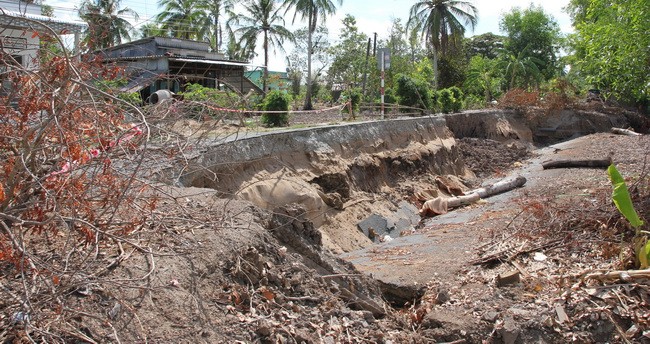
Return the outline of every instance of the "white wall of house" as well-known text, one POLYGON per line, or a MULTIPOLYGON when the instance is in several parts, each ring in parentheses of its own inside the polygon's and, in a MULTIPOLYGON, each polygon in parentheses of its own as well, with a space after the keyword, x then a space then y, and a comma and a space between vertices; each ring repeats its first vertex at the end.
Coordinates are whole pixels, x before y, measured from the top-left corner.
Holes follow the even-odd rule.
MULTIPOLYGON (((33 30, 25 29, 20 29, 4 28, 0 27, 0 38, 5 51, 9 53, 13 56, 20 56, 22 65, 27 68, 38 68, 37 55, 40 40, 33 30)), ((0 3, 0 7, 4 10, 26 14, 41 15, 41 10, 40 1, 34 1, 34 3, 29 3, 22 1, 5 0, 0 3)))
POLYGON ((37 56, 39 45, 39 37, 30 30, 8 29, 0 29, 0 40, 2 40, 2 45, 5 51, 13 56, 21 56, 21 64, 27 68, 37 68, 38 66, 37 56))

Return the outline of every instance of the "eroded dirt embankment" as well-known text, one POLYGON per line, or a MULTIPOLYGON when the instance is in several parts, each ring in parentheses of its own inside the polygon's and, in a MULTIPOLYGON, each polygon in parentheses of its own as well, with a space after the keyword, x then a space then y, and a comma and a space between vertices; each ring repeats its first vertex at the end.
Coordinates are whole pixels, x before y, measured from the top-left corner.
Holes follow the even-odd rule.
MULTIPOLYGON (((400 201, 413 199, 418 194, 437 193, 435 177, 449 175, 457 177, 465 184, 471 183, 475 175, 466 167, 456 138, 477 138, 517 143, 520 147, 531 146, 536 139, 543 141, 556 140, 583 134, 609 130, 613 126, 623 126, 626 122, 625 116, 612 116, 596 113, 579 113, 568 111, 551 112, 542 116, 521 115, 511 111, 492 109, 426 117, 344 124, 255 135, 251 137, 216 144, 192 160, 175 179, 182 185, 215 189, 223 196, 246 200, 262 208, 273 211, 288 204, 298 204, 304 208, 305 214, 322 233, 324 246, 336 253, 362 248, 372 244, 368 236, 357 229, 357 224, 371 214, 388 217, 399 208, 400 201)), ((476 169, 481 163, 470 166, 476 169)))
POLYGON ((246 200, 262 208, 273 211, 288 204, 299 204, 304 208, 306 215, 323 234, 323 245, 335 253, 366 247, 373 242, 357 228, 357 223, 372 214, 388 216, 398 209, 400 201, 411 198, 416 194, 436 192, 435 176, 444 175, 456 176, 469 183, 474 176, 466 167, 455 137, 476 137, 505 141, 532 142, 535 130, 529 129, 526 117, 499 110, 485 110, 451 115, 346 124, 263 134, 243 139, 220 143, 211 147, 190 162, 175 179, 182 185, 216 189, 223 196, 246 200))
POLYGON ((183 185, 216 189, 225 196, 246 200, 264 209, 273 210, 288 204, 301 204, 306 214, 323 233, 323 244, 335 252, 346 251, 367 246, 372 242, 356 228, 356 222, 374 211, 389 213, 394 200, 387 200, 381 193, 390 194, 391 189, 399 187, 399 181, 408 176, 420 176, 445 174, 466 175, 453 134, 447 127, 444 118, 428 117, 415 119, 360 123, 268 134, 215 146, 193 162, 180 179, 183 185))

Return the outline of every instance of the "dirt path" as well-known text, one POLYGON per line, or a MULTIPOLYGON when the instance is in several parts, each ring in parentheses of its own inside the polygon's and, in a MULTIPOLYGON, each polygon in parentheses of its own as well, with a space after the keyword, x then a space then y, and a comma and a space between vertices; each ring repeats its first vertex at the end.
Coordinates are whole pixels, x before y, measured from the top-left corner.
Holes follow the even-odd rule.
MULTIPOLYGON (((558 319, 557 309, 573 309, 577 318, 586 305, 557 297, 563 288, 551 287, 548 283, 559 283, 552 276, 578 272, 577 267, 616 265, 616 259, 607 260, 601 255, 593 261, 585 261, 585 256, 578 253, 587 249, 576 241, 574 249, 536 249, 540 257, 554 256, 553 260, 536 261, 531 254, 483 267, 473 266, 471 262, 491 253, 485 246, 510 246, 522 242, 511 235, 513 222, 521 226, 520 215, 529 209, 524 206, 544 199, 551 212, 580 211, 580 201, 594 204, 607 199, 611 189, 605 170, 580 168, 543 170, 541 163, 548 160, 567 159, 604 158, 611 155, 623 175, 638 176, 644 168, 643 162, 650 146, 650 140, 604 134, 595 134, 536 150, 537 156, 525 161, 522 167, 509 171, 507 176, 521 175, 527 178, 527 184, 522 188, 490 198, 478 204, 453 211, 425 221, 425 226, 413 234, 396 238, 389 242, 341 255, 345 259, 351 261, 357 269, 374 277, 383 284, 385 296, 394 303, 408 305, 424 294, 431 302, 422 313, 423 334, 432 330, 438 338, 466 338, 470 341, 480 341, 481 334, 493 327, 493 338, 509 343, 516 343, 504 337, 513 336, 524 342, 561 342, 570 337, 549 335, 558 319), (521 282, 501 288, 497 286, 499 278, 513 272, 521 282)), ((595 324, 570 327, 563 326, 563 330, 587 342, 609 341, 614 327, 611 323, 599 330, 595 324)), ((622 322, 623 332, 631 323, 622 322)), ((575 238, 580 235, 577 224, 575 238)), ((494 182, 503 176, 485 182, 494 182)), ((531 233, 535 226, 530 222, 531 233)))

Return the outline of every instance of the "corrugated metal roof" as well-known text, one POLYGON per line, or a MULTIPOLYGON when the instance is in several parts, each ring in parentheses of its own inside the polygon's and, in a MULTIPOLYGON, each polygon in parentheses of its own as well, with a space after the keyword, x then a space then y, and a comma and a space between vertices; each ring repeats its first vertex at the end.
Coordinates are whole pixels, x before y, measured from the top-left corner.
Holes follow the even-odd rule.
POLYGON ((26 14, 1 8, 0 9, 0 26, 13 26, 37 29, 32 21, 36 21, 48 26, 58 33, 62 34, 80 32, 88 26, 85 22, 77 21, 65 20, 34 14, 26 14))
POLYGON ((249 67, 257 67, 266 68, 263 66, 259 66, 244 62, 229 61, 223 60, 209 60, 199 59, 179 58, 171 58, 168 60, 173 61, 181 62, 198 63, 202 63, 220 65, 246 66, 249 67))

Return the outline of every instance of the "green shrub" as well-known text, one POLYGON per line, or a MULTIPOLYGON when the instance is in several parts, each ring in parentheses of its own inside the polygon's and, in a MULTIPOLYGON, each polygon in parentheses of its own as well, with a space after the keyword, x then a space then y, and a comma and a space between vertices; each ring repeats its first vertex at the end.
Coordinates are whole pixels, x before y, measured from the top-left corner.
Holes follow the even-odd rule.
MULTIPOLYGON (((142 100, 139 92, 134 92, 130 93, 124 92, 119 91, 120 88, 126 86, 128 83, 128 79, 124 78, 119 78, 117 79, 108 79, 99 81, 97 85, 99 89, 100 89, 114 96, 119 99, 124 101, 134 106, 142 106, 142 100)), ((116 105, 124 109, 125 105, 118 102, 116 105)))
POLYGON ((387 88, 385 91, 384 99, 385 103, 391 104, 395 104, 398 103, 398 98, 393 88, 387 88))
POLYGON ((183 99, 187 101, 208 102, 214 103, 219 106, 224 107, 231 107, 234 102, 233 98, 228 92, 219 90, 214 88, 205 87, 199 84, 188 84, 183 88, 185 89, 181 94, 183 95, 183 99))
POLYGON ((291 96, 283 91, 273 90, 267 94, 262 103, 262 107, 264 111, 284 111, 281 113, 264 113, 261 117, 261 121, 263 125, 270 127, 287 126, 289 121, 289 116, 288 112, 291 101, 291 96))
POLYGON ((448 113, 452 112, 453 106, 453 104, 455 100, 452 92, 448 89, 442 89, 437 92, 438 96, 438 100, 441 107, 441 111, 444 113, 448 113))
POLYGON ((452 111, 455 112, 459 112, 462 108, 463 103, 464 99, 464 95, 463 91, 459 88, 455 86, 453 86, 448 89, 452 92, 452 93, 454 97, 454 101, 452 104, 452 111))
POLYGON ((425 81, 414 79, 400 73, 397 78, 397 84, 396 93, 398 97, 400 106, 402 105, 424 109, 432 109, 431 98, 431 91, 429 86, 425 81))
POLYGON ((438 98, 438 102, 440 106, 440 110, 444 113, 458 112, 461 110, 463 101, 463 92, 456 86, 440 90, 437 93, 438 98))

